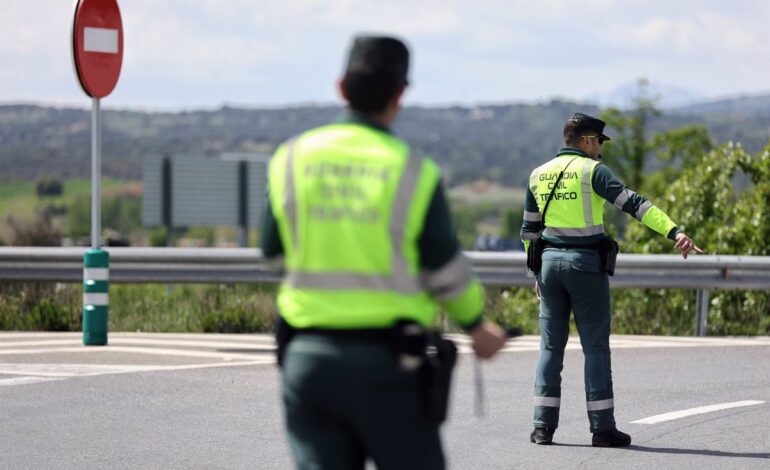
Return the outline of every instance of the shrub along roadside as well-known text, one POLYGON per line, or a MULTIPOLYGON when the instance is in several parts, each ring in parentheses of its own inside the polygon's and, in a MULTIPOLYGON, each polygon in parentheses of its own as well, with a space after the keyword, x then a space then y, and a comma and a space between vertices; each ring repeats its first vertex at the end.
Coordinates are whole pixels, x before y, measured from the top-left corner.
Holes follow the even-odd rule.
MULTIPOLYGON (((276 285, 202 285, 112 284, 110 288, 110 331, 255 333, 273 331, 277 312, 275 304, 276 285)), ((78 284, 0 283, 0 330, 35 331, 81 331, 82 289, 78 284)), ((695 292, 690 290, 624 289, 612 291, 613 317, 613 334, 693 335, 695 327, 695 292)), ((712 303, 707 332, 712 335, 765 335, 770 333, 770 317, 766 313, 770 307, 767 292, 720 291, 719 295, 712 298, 722 305, 712 303)), ((527 334, 538 334, 538 307, 533 288, 508 288, 488 287, 485 316, 505 327, 519 327, 527 334)))
MULTIPOLYGON (((176 285, 136 284, 132 285, 112 284, 110 288, 110 306, 109 325, 110 331, 177 332, 213 332, 242 333, 271 331, 276 317, 274 299, 276 287, 268 285, 176 285)), ((0 330, 37 331, 80 331, 82 327, 82 288, 76 284, 0 283, 0 330)))

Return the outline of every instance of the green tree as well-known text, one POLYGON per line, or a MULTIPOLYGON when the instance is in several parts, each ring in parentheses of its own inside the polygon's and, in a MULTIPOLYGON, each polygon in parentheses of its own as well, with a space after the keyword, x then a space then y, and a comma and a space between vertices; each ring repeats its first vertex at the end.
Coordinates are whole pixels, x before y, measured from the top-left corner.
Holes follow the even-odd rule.
MULTIPOLYGON (((141 198, 122 196, 120 197, 106 197, 102 199, 102 219, 101 224, 104 229, 112 229, 126 236, 133 231, 141 228, 141 198)), ((74 199, 68 208, 67 217, 67 225, 70 236, 74 238, 89 236, 91 228, 91 195, 83 195, 74 199)))
POLYGON ((642 78, 638 82, 639 88, 638 95, 633 101, 634 107, 629 111, 625 112, 616 108, 610 108, 601 113, 601 117, 615 132, 610 143, 603 148, 602 155, 603 159, 617 174, 624 183, 633 188, 640 190, 644 187, 645 165, 649 153, 652 147, 652 143, 647 137, 649 122, 651 118, 661 114, 657 106, 658 98, 649 96, 648 81, 642 78))
MULTIPOLYGON (((603 147, 603 161, 616 173, 623 183, 657 203, 667 194, 668 187, 681 173, 682 167, 694 167, 702 156, 713 148, 708 130, 704 126, 690 125, 666 130, 650 137, 648 128, 651 119, 662 114, 657 107, 658 97, 651 95, 648 82, 644 79, 640 79, 637 97, 633 100, 634 106, 630 111, 624 111, 614 108, 609 108, 600 115, 616 133, 612 135, 612 140, 603 147), (649 167, 657 167, 658 171, 650 171, 649 167)), ((624 239, 629 222, 627 216, 608 205, 605 209, 605 224, 608 232, 617 238, 624 239)))
POLYGON ((666 193, 667 189, 680 175, 683 168, 691 168, 696 166, 703 156, 714 148, 708 131, 705 127, 696 125, 689 125, 664 131, 654 136, 651 141, 652 152, 662 164, 662 168, 658 171, 648 174, 645 184, 645 189, 649 194, 662 195, 666 193))
POLYGON ((465 203, 455 199, 451 204, 450 209, 452 220, 456 233, 461 245, 465 249, 472 249, 476 238, 478 234, 477 226, 484 217, 495 212, 495 208, 490 204, 479 204, 465 203))
MULTIPOLYGON (((704 154, 692 165, 686 166, 668 187, 664 200, 669 214, 707 253, 733 255, 770 255, 770 146, 752 158, 740 145, 727 144, 704 154), (752 184, 742 191, 732 183, 739 173, 747 175, 752 184)), ((770 294, 766 291, 714 291, 711 295, 708 324, 708 334, 767 334, 770 327, 770 294)), ((655 291, 629 291, 617 296, 620 323, 633 324, 639 322, 632 318, 638 314, 635 304, 644 303, 648 322, 652 317, 657 324, 665 325, 664 321, 669 321, 684 329, 693 324, 694 306, 694 293, 690 291, 655 291)), ((630 226, 623 244, 624 250, 639 253, 672 253, 672 243, 639 224, 630 226)))
POLYGON ((514 207, 507 207, 503 209, 501 217, 501 228, 500 233, 503 238, 512 239, 519 239, 523 218, 523 206, 516 206, 514 207))
POLYGON ((67 213, 67 230, 70 236, 75 239, 82 237, 86 237, 90 234, 91 226, 91 200, 89 195, 82 195, 74 199, 69 206, 67 213))

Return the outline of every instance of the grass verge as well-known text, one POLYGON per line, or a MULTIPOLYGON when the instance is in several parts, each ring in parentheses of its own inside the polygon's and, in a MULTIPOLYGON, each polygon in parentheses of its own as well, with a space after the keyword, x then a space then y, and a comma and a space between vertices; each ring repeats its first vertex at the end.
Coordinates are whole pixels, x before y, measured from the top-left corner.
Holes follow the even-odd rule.
MULTIPOLYGON (((110 288, 110 331, 255 333, 272 331, 278 314, 275 304, 277 285, 208 285, 184 284, 171 286, 154 284, 112 284, 110 288)), ((81 331, 82 289, 78 284, 0 283, 0 330, 29 331, 81 331)), ((695 329, 695 292, 686 290, 626 289, 612 291, 613 318, 612 331, 619 334, 692 335, 695 329)), ((708 324, 708 335, 766 335, 770 333, 770 293, 757 291, 723 291, 712 295, 708 324)), ((532 288, 499 288, 487 287, 485 316, 504 327, 520 327, 525 334, 539 334, 539 306, 532 288)))

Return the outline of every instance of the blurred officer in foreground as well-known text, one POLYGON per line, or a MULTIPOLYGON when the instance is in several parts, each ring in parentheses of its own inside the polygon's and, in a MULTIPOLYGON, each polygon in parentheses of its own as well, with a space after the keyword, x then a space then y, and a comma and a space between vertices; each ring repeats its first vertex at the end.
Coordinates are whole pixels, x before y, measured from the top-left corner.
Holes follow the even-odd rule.
POLYGON ((481 285, 473 278, 452 229, 438 166, 429 159, 413 156, 408 145, 391 132, 407 82, 409 52, 400 40, 388 37, 360 36, 353 43, 339 90, 348 105, 347 115, 341 121, 302 133, 278 148, 269 166, 269 201, 262 244, 265 257, 285 256, 285 275, 277 300, 281 318, 277 334, 287 429, 291 448, 297 467, 311 469, 363 469, 368 457, 381 469, 440 469, 445 467, 438 428, 446 413, 450 375, 456 352, 452 343, 430 334, 426 329, 434 325, 439 303, 470 336, 477 356, 488 359, 504 346, 506 336, 498 327, 481 319, 484 295, 481 285))
POLYGON ((550 444, 558 424, 561 392, 561 374, 565 347, 568 339, 570 311, 573 311, 585 359, 584 377, 587 409, 593 446, 602 447, 628 446, 632 442, 630 436, 616 429, 609 343, 611 310, 608 276, 614 274, 617 244, 604 233, 603 218, 604 200, 633 216, 644 225, 675 242, 675 246, 686 259, 689 251, 702 252, 685 233, 679 230, 667 215, 644 197, 624 186, 606 166, 600 163, 602 144, 611 139, 603 134, 605 122, 577 112, 566 123, 563 131, 566 146, 559 150, 555 158, 534 170, 529 177, 521 235, 528 252, 528 267, 537 274, 536 290, 540 303, 541 346, 534 393, 534 429, 530 437, 531 443, 550 444))

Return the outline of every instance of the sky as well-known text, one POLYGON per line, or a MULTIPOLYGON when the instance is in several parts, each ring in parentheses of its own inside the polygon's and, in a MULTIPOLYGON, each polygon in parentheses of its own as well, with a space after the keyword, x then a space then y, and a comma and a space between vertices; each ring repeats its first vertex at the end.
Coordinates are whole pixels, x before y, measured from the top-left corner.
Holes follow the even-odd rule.
MULTIPOLYGON (((555 97, 584 99, 600 97, 644 77, 657 84, 685 90, 698 98, 709 99, 770 92, 770 0, 580 0, 408 0, 119 0, 123 20, 125 49, 121 77, 113 93, 103 100, 103 108, 174 110, 217 108, 223 105, 254 107, 338 103, 335 82, 340 74, 352 36, 358 33, 392 34, 405 39, 412 52, 411 86, 404 99, 407 105, 440 105, 546 101, 555 97)), ((86 107, 90 106, 74 75, 70 53, 73 0, 2 0, 0 15, 0 103, 31 103, 86 107)))

